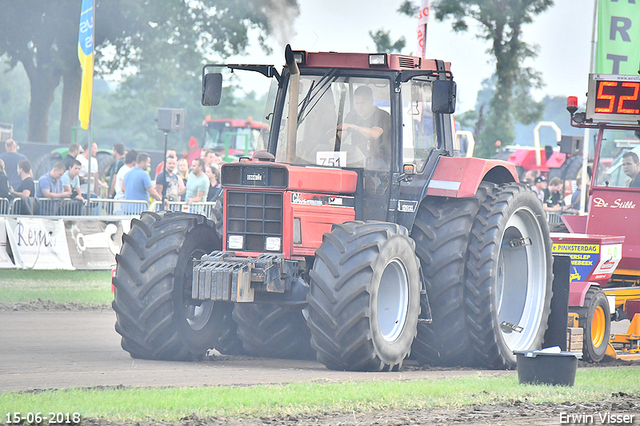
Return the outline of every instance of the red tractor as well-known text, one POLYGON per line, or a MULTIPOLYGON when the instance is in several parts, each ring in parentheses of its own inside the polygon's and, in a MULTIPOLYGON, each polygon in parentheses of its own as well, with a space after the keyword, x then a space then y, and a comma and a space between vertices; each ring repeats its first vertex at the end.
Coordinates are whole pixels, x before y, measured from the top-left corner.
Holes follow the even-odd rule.
POLYGON ((590 74, 586 112, 577 113, 577 98, 571 97, 567 109, 571 112, 571 126, 596 130, 597 136, 593 169, 589 192, 588 214, 581 216, 561 216, 570 234, 553 234, 554 254, 569 254, 572 258, 570 309, 578 318, 579 326, 584 329, 583 352, 585 360, 600 361, 606 356, 640 359, 640 181, 638 159, 640 152, 640 77, 634 76, 590 74), (623 335, 610 334, 612 320, 631 320, 628 332, 623 335))
POLYGON ((217 105, 226 73, 257 75, 272 81, 274 100, 264 116, 269 125, 267 151, 254 153, 252 161, 224 164, 221 169, 223 192, 221 221, 216 222, 198 214, 146 212, 132 222, 117 260, 114 308, 123 348, 134 357, 154 359, 191 359, 202 357, 211 347, 226 355, 239 353, 275 357, 315 357, 330 369, 368 371, 397 370, 411 353, 420 363, 514 368, 514 350, 539 349, 548 325, 552 292, 551 240, 540 201, 526 186, 518 183, 514 166, 506 162, 462 157, 455 140, 451 117, 455 107, 456 89, 449 62, 392 54, 315 53, 285 49, 286 66, 280 71, 271 65, 206 65, 203 70, 202 105, 217 105))

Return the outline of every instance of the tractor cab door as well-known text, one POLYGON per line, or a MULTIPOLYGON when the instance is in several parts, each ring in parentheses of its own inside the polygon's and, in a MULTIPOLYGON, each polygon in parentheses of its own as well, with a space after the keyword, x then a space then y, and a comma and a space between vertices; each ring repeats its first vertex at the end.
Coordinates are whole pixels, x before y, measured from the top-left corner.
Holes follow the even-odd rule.
POLYGON ((400 101, 402 112, 402 134, 401 149, 403 172, 399 177, 396 216, 393 221, 411 229, 417 208, 425 193, 427 185, 437 164, 439 157, 445 155, 453 155, 453 144, 445 144, 446 140, 453 141, 453 132, 450 114, 434 113, 434 93, 433 86, 434 80, 423 76, 417 76, 401 84, 400 101), (411 174, 405 173, 412 169, 411 174))

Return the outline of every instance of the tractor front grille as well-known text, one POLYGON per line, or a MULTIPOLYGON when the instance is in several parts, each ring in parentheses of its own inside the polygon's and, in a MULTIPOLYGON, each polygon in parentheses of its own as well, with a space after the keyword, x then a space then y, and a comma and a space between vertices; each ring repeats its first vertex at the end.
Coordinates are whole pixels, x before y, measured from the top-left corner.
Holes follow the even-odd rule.
POLYGON ((226 209, 226 221, 227 239, 230 235, 243 236, 244 246, 241 250, 255 252, 266 252, 266 239, 270 237, 279 237, 282 248, 283 218, 283 198, 282 193, 227 190, 226 209))

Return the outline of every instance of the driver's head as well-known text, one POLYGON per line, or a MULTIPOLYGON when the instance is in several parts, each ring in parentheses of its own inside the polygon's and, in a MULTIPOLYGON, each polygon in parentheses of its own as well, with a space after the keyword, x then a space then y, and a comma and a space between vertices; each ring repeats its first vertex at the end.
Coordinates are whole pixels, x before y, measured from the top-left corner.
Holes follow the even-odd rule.
POLYGON ((361 117, 365 118, 369 117, 375 108, 373 104, 374 99, 373 97, 373 93, 370 87, 366 86, 360 86, 355 90, 354 95, 354 107, 356 111, 361 117))
POLYGON ((640 172, 640 163, 638 155, 635 152, 629 151, 623 155, 622 167, 623 165, 623 171, 626 175, 632 177, 630 178, 635 178, 640 172))

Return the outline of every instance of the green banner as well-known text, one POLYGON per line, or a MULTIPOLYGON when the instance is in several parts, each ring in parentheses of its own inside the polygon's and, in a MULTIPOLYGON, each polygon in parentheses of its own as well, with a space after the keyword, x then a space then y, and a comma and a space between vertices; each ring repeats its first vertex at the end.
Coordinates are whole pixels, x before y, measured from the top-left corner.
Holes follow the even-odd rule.
POLYGON ((598 32, 595 67, 595 73, 610 74, 637 75, 640 65, 640 0, 599 0, 598 7, 598 32))

